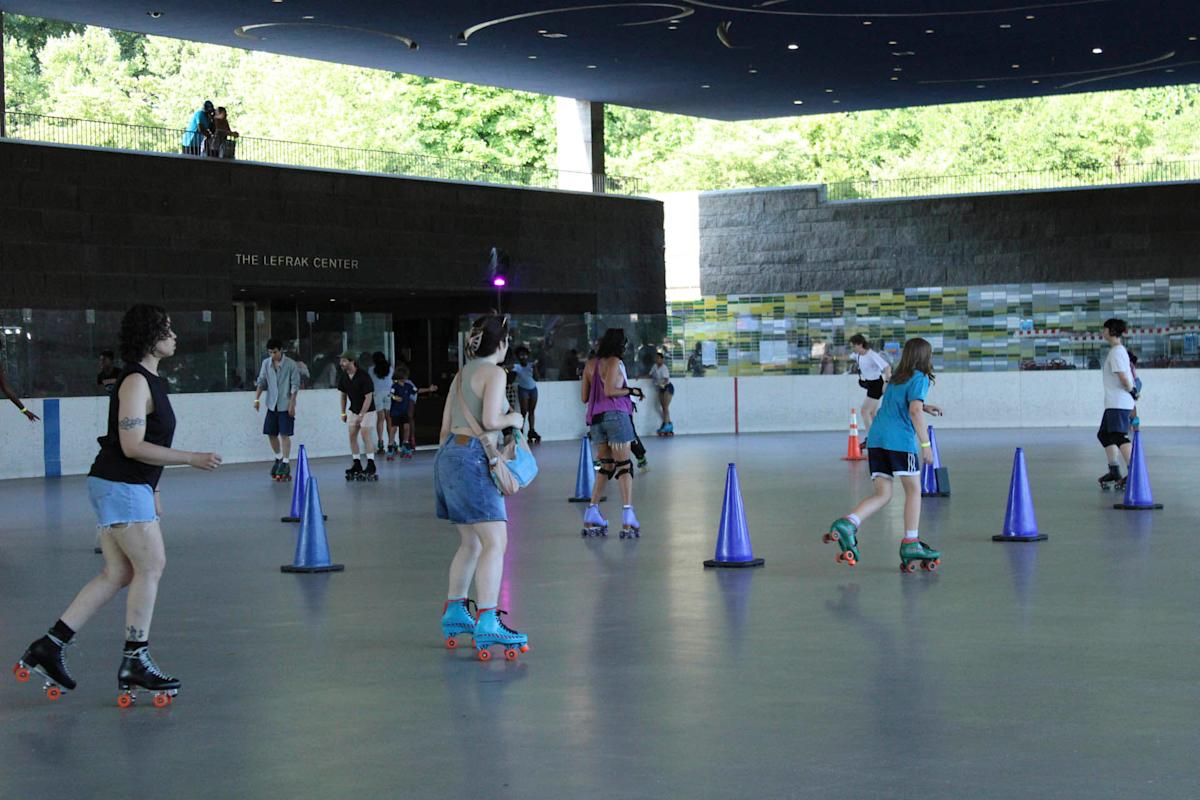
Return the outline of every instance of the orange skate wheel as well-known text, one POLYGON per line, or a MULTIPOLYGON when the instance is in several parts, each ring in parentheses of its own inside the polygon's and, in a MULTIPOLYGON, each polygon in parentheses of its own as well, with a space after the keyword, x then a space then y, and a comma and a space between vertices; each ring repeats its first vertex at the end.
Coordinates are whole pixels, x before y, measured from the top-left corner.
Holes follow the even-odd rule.
POLYGON ((129 693, 124 693, 118 696, 117 705, 123 709, 130 708, 133 704, 133 698, 129 693))
POLYGON ((46 689, 46 695, 49 700, 56 701, 61 698, 61 690, 56 686, 51 686, 46 689))
POLYGON ((19 664, 13 666, 13 672, 16 678, 20 682, 28 682, 30 678, 30 671, 19 664))
POLYGON ((913 563, 909 562, 907 563, 902 563, 900 568, 902 572, 909 573, 913 573, 916 571, 916 567, 913 563))
POLYGON ((446 647, 449 649, 456 649, 458 645, 455 637, 451 636, 446 639, 446 647))
POLYGON ((163 708, 169 705, 172 699, 168 694, 156 694, 153 700, 153 704, 155 708, 163 708))
POLYGON ((478 656, 479 660, 485 662, 490 660, 491 656, 490 651, 485 648, 478 651, 478 656))
POLYGON ((937 561, 922 562, 922 569, 929 572, 933 572, 937 570, 937 561))
POLYGON ((530 649, 528 644, 524 644, 520 646, 520 652, 523 653, 527 653, 530 649))
POLYGON ((509 661, 513 661, 517 660, 518 656, 518 652, 514 649, 505 649, 505 658, 509 661))

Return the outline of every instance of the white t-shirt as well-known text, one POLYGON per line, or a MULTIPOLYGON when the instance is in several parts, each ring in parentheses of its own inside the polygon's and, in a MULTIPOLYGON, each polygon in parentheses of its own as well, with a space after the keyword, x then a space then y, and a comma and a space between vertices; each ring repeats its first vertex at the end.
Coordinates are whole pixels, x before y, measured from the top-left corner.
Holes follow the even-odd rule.
POLYGON ((1132 386, 1132 373, 1127 350, 1123 345, 1118 345, 1111 348, 1105 360, 1102 372, 1102 379, 1105 396, 1105 408, 1124 409, 1132 410, 1136 403, 1132 396, 1125 387, 1117 373, 1123 372, 1132 386))
POLYGON ((651 379, 656 386, 661 386, 670 381, 670 376, 668 368, 665 363, 661 365, 656 364, 651 367, 650 372, 651 379))
POLYGON ((890 368, 890 363, 876 351, 872 349, 863 354, 853 353, 853 357, 857 362, 861 378, 867 381, 872 381, 881 378, 884 370, 890 368))

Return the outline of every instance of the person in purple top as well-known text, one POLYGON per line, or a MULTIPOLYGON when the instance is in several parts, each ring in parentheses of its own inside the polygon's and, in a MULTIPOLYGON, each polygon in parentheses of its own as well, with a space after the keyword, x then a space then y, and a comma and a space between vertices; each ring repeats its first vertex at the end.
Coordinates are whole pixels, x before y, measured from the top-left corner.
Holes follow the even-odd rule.
POLYGON ((629 386, 622 370, 622 356, 627 348, 625 332, 620 328, 610 328, 604 334, 597 348, 596 357, 586 363, 581 385, 581 401, 587 404, 587 421, 600 465, 591 500, 584 516, 582 535, 606 535, 608 523, 600 513, 598 504, 608 481, 615 479, 619 485, 623 506, 621 538, 640 536, 640 524, 635 515, 632 503, 632 488, 633 470, 631 456, 631 445, 635 438, 632 420, 632 396, 642 400, 644 396, 639 388, 629 386))

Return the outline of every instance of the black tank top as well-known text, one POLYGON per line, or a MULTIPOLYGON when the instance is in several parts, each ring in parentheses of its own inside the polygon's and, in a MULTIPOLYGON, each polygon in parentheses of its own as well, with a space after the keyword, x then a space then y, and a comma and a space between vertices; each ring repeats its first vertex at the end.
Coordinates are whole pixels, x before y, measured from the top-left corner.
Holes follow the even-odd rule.
POLYGON ((168 385, 166 379, 152 374, 140 364, 125 366, 111 394, 106 435, 98 439, 100 450, 88 475, 111 481, 134 484, 146 484, 156 487, 164 467, 144 463, 127 457, 122 451, 118 436, 119 390, 124 380, 131 374, 141 374, 149 384, 154 410, 146 419, 145 441, 163 447, 171 447, 176 424, 176 419, 167 395, 168 385))

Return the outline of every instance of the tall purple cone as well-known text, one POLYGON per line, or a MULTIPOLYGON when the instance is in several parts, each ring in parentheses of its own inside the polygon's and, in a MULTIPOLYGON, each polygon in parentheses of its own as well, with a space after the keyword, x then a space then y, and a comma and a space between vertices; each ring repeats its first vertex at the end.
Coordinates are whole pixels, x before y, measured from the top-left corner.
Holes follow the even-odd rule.
POLYGON ((728 466, 723 505, 714 559, 704 561, 704 567, 752 567, 761 566, 765 563, 763 559, 754 558, 735 465, 731 462, 728 466))
POLYGON ((307 573, 343 571, 344 565, 331 563, 321 503, 316 478, 310 478, 303 515, 301 521, 293 564, 281 566, 281 572, 307 573))
POLYGON ((1016 542, 1031 542, 1048 539, 1048 535, 1039 534, 1033 502, 1029 487, 1027 471, 1023 448, 1016 448, 1004 523, 1003 533, 992 537, 993 541, 1016 542))
POLYGON ((1149 476, 1144 461, 1144 453, 1141 445, 1140 430, 1134 430, 1130 467, 1126 482, 1126 486, 1123 502, 1118 504, 1114 504, 1114 509, 1131 510, 1147 510, 1162 509, 1163 505, 1154 502, 1149 476))
POLYGON ((301 444, 299 448, 297 462, 297 469, 294 479, 294 486, 289 515, 281 518, 281 522, 300 522, 302 517, 308 487, 309 471, 308 459, 305 445, 301 444))
POLYGON ((946 496, 947 492, 940 486, 937 477, 937 471, 942 465, 933 426, 928 426, 928 433, 933 462, 932 464, 923 464, 921 471, 921 486, 922 496, 946 496))

